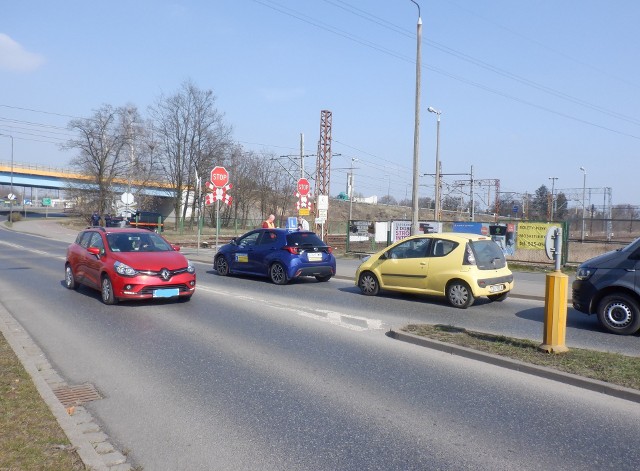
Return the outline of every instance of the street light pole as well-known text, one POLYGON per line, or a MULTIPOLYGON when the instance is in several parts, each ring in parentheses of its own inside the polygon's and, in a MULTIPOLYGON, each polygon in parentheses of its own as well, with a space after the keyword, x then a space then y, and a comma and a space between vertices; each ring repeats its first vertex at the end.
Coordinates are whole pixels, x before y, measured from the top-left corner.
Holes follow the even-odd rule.
POLYGON ((419 206, 419 198, 418 194, 419 182, 419 135, 420 113, 420 92, 421 70, 421 50, 422 24, 420 6, 415 0, 410 0, 418 7, 417 36, 416 69, 415 115, 414 136, 413 169, 412 208, 411 234, 415 235, 419 233, 419 206))
POLYGON ((550 180, 552 180, 552 186, 551 199, 552 197, 551 204, 551 221, 555 220, 554 219, 554 213, 555 197, 554 193, 555 181, 559 178, 557 177, 549 177, 550 180))
POLYGON ((354 185, 353 166, 353 162, 358 161, 358 159, 352 157, 351 160, 351 167, 349 175, 349 221, 348 223, 349 225, 352 219, 352 213, 353 193, 354 185))
POLYGON ((13 185, 14 163, 14 139, 12 135, 4 134, 0 134, 2 136, 9 137, 11 140, 11 161, 10 184, 10 205, 9 222, 10 226, 13 222, 12 215, 13 197, 14 199, 13 190, 13 185))
POLYGON ((437 115, 437 125, 436 148, 436 155, 435 188, 435 194, 434 217, 435 221, 439 221, 441 209, 440 208, 440 164, 439 153, 440 131, 440 121, 441 111, 437 110, 432 107, 428 107, 428 111, 437 115))
POLYGON ((585 234, 585 211, 586 209, 585 204, 586 182, 586 177, 587 173, 584 167, 581 166, 580 169, 583 173, 583 184, 582 207, 582 223, 581 238, 581 242, 584 242, 585 234))

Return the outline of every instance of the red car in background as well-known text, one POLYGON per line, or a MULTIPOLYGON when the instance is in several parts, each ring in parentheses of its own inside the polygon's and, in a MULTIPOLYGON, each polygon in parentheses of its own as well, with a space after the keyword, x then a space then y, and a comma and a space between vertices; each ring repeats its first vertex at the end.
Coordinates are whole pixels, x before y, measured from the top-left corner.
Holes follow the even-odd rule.
POLYGON ((65 265, 65 286, 69 289, 76 289, 82 284, 101 292, 102 301, 107 305, 115 304, 120 300, 131 300, 173 298, 188 301, 195 292, 196 282, 195 268, 180 251, 180 247, 171 244, 159 234, 144 229, 92 227, 80 232, 75 241, 68 247, 65 265))

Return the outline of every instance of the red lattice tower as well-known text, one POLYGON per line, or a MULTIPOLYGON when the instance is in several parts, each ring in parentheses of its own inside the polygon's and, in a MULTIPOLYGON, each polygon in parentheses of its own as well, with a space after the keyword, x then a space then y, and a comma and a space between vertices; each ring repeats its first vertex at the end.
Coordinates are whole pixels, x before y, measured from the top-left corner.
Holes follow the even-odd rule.
MULTIPOLYGON (((318 195, 329 195, 330 187, 330 170, 332 151, 331 152, 332 132, 332 112, 327 110, 321 110, 320 136, 316 169, 316 183, 315 187, 316 203, 315 208, 317 208, 318 195)), ((329 225, 325 222, 323 240, 329 225)))
POLYGON ((332 112, 327 110, 321 110, 320 137, 317 163, 316 186, 316 194, 329 195, 330 185, 330 167, 332 151, 331 150, 331 142, 332 112))

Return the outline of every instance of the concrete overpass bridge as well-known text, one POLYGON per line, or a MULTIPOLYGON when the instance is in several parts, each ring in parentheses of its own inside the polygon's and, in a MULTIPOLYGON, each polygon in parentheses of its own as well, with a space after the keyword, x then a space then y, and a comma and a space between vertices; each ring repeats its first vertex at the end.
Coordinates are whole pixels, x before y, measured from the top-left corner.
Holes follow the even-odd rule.
MULTIPOLYGON (((60 197, 61 193, 74 183, 85 185, 90 184, 92 178, 65 168, 40 165, 0 161, 0 185, 6 186, 6 191, 0 192, 0 197, 5 198, 9 192, 9 187, 13 181, 13 192, 20 199, 30 199, 34 201, 46 196, 60 197)), ((140 190, 142 194, 166 198, 175 198, 175 191, 172 186, 166 183, 146 183, 142 185, 138 182, 132 181, 131 186, 134 191, 140 190)), ((116 180, 116 193, 126 191, 128 183, 126 180, 116 180)))

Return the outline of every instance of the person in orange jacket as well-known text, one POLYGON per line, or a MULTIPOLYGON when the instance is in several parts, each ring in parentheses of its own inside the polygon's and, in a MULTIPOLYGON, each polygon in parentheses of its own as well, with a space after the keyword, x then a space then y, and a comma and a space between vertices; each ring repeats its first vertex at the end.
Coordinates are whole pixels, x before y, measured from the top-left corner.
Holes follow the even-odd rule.
POLYGON ((275 227, 274 223, 275 217, 273 214, 270 214, 268 218, 262 223, 262 228, 273 228, 275 227))

